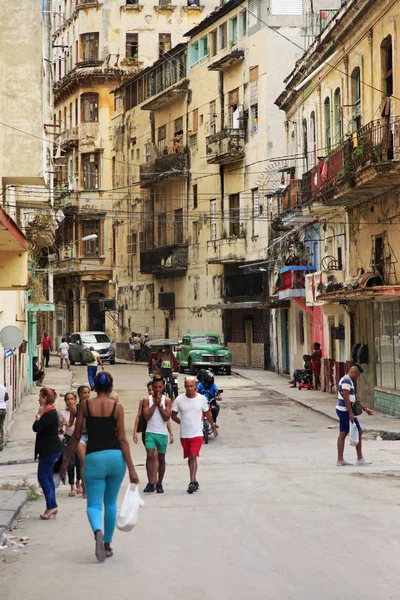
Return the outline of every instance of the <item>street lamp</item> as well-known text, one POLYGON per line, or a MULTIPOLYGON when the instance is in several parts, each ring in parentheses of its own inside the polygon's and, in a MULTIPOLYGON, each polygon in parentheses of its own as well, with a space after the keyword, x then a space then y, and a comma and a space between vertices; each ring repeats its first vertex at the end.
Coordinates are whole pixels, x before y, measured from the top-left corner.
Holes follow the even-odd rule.
POLYGON ((88 241, 93 240, 98 238, 98 235, 96 234, 91 234, 86 236, 85 236, 81 238, 81 241, 88 241))

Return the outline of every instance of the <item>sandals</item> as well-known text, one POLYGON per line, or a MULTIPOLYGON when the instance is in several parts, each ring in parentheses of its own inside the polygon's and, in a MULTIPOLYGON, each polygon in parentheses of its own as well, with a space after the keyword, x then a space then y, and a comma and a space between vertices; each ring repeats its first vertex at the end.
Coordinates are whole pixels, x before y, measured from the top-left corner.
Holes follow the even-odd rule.
POLYGON ((106 558, 112 557, 113 555, 113 550, 110 545, 109 543, 104 543, 105 552, 106 556, 106 558))
POLYGON ((75 497, 76 493, 75 491, 70 491, 69 493, 69 497, 75 497))
POLYGON ((106 558, 106 553, 104 545, 104 539, 103 534, 101 530, 96 530, 95 535, 94 533, 95 539, 95 555, 99 563, 100 562, 104 562, 106 558))

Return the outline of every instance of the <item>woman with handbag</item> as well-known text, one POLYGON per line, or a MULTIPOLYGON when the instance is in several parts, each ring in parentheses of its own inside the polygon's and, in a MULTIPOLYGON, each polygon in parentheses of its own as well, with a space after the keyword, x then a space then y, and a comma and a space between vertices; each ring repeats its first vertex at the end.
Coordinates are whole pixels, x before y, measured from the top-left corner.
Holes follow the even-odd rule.
MULTIPOLYGON (((63 440, 64 456, 65 457, 69 443, 75 428, 76 419, 74 418, 71 426, 70 427, 71 412, 76 414, 76 402, 77 398, 75 392, 69 392, 63 397, 67 408, 64 410, 60 411, 60 417, 61 421, 60 423, 64 436, 63 440)), ((82 489, 81 476, 81 471, 79 458, 76 452, 72 456, 67 471, 70 488, 69 496, 73 498, 76 494, 78 489, 82 489), (75 487, 75 471, 76 473, 76 490, 75 487)))

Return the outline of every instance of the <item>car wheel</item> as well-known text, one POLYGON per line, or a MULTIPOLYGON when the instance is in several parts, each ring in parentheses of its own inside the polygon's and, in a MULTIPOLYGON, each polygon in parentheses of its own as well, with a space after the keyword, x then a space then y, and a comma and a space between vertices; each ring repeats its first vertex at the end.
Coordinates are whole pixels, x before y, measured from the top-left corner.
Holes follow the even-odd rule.
POLYGON ((69 360, 70 364, 70 365, 74 366, 75 365, 75 361, 70 358, 69 360))
POLYGON ((115 361, 116 363, 115 359, 110 359, 110 365, 115 365, 115 361))
POLYGON ((183 374, 185 370, 183 366, 179 366, 179 373, 183 374))
POLYGON ((189 371, 191 375, 196 375, 196 369, 191 360, 189 358, 188 365, 189 371))
POLYGON ((226 375, 231 375, 231 366, 227 367, 226 368, 226 375))
POLYGON ((213 367, 212 369, 215 375, 218 375, 220 371, 220 368, 218 367, 213 367))

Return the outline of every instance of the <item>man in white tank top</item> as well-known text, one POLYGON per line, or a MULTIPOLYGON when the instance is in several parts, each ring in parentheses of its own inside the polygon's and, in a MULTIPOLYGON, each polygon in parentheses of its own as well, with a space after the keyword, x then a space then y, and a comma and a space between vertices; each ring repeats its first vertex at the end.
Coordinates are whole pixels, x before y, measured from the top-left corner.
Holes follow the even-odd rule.
POLYGON ((154 377, 152 385, 152 393, 149 397, 144 399, 143 408, 143 414, 147 422, 147 427, 145 437, 145 445, 147 454, 146 465, 150 476, 150 480, 144 490, 144 493, 151 493, 155 491, 162 493, 164 492, 162 484, 166 466, 165 459, 165 454, 167 449, 169 438, 167 423, 171 415, 171 400, 163 394, 164 383, 162 379, 154 377))

